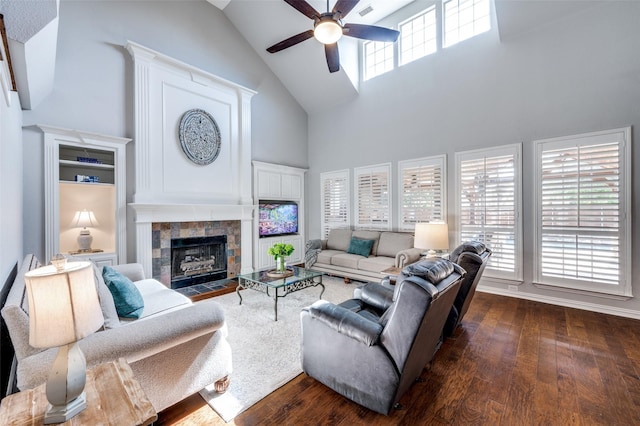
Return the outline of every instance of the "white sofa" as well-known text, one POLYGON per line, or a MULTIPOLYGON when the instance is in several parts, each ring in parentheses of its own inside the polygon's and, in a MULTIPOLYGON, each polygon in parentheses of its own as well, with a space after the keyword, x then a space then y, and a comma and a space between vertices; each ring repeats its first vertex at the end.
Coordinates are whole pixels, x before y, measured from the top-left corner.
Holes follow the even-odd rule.
POLYGON ((396 232, 341 229, 331 229, 327 240, 310 240, 307 244, 305 256, 305 265, 315 270, 326 272, 330 274, 352 279, 378 282, 386 276, 381 272, 390 267, 401 268, 419 260, 422 250, 413 247, 414 239, 413 234, 396 232), (374 242, 369 256, 348 253, 352 238, 363 240, 373 240, 374 242))
MULTIPOLYGON (((124 358, 130 365, 135 376, 156 410, 161 411, 216 381, 224 391, 232 370, 231 349, 226 339, 227 331, 222 308, 215 300, 209 299, 193 303, 186 297, 168 288, 154 279, 145 279, 141 264, 114 265, 114 268, 132 280, 143 296, 144 308, 141 318, 134 320, 120 320, 117 316, 112 296, 101 277, 101 268, 94 267, 101 307, 105 318, 103 329, 81 340, 79 344, 86 358, 88 368, 98 364, 124 358)), ((7 326, 15 352, 17 363, 16 375, 18 390, 33 388, 45 382, 58 348, 43 350, 29 346, 29 319, 24 277, 25 272, 40 266, 36 256, 28 255, 23 262, 2 309, 2 316, 7 326)))

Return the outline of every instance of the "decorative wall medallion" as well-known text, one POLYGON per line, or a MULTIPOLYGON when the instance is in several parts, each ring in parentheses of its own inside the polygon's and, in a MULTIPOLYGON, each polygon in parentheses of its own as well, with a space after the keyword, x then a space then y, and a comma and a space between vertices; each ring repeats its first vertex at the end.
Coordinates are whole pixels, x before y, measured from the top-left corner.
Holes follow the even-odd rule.
POLYGON ((181 119, 179 127, 179 138, 182 149, 188 158, 193 162, 200 165, 207 165, 212 163, 217 157, 220 151, 221 145, 221 139, 219 127, 212 116, 206 111, 199 109, 193 109, 184 113, 181 119))

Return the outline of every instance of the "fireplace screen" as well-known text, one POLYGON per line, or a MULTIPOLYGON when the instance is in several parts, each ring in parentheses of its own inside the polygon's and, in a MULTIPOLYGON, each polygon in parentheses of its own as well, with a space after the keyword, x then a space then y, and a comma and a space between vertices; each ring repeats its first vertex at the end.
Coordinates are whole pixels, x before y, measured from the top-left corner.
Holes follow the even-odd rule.
POLYGON ((176 239, 171 239, 171 288, 180 288, 213 281, 223 279, 227 277, 227 259, 226 236, 214 236, 212 237, 196 237, 176 239))

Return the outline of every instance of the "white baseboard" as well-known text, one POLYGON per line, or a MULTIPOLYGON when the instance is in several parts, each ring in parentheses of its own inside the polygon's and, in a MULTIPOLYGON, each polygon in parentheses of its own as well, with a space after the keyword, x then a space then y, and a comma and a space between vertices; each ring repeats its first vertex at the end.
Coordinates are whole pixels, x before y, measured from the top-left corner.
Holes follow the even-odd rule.
POLYGON ((587 302, 571 300, 535 294, 520 292, 516 292, 505 289, 478 285, 477 290, 481 292, 516 298, 534 301, 556 305, 607 314, 635 319, 640 319, 640 311, 603 305, 587 302))

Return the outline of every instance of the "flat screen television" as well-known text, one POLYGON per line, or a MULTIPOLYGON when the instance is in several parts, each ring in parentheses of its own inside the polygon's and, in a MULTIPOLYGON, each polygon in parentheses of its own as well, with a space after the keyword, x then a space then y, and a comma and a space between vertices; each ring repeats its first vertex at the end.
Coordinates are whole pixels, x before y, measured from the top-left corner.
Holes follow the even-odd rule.
POLYGON ((287 201, 273 201, 261 200, 259 203, 259 237, 269 237, 273 236, 298 234, 298 206, 295 202, 287 201))

